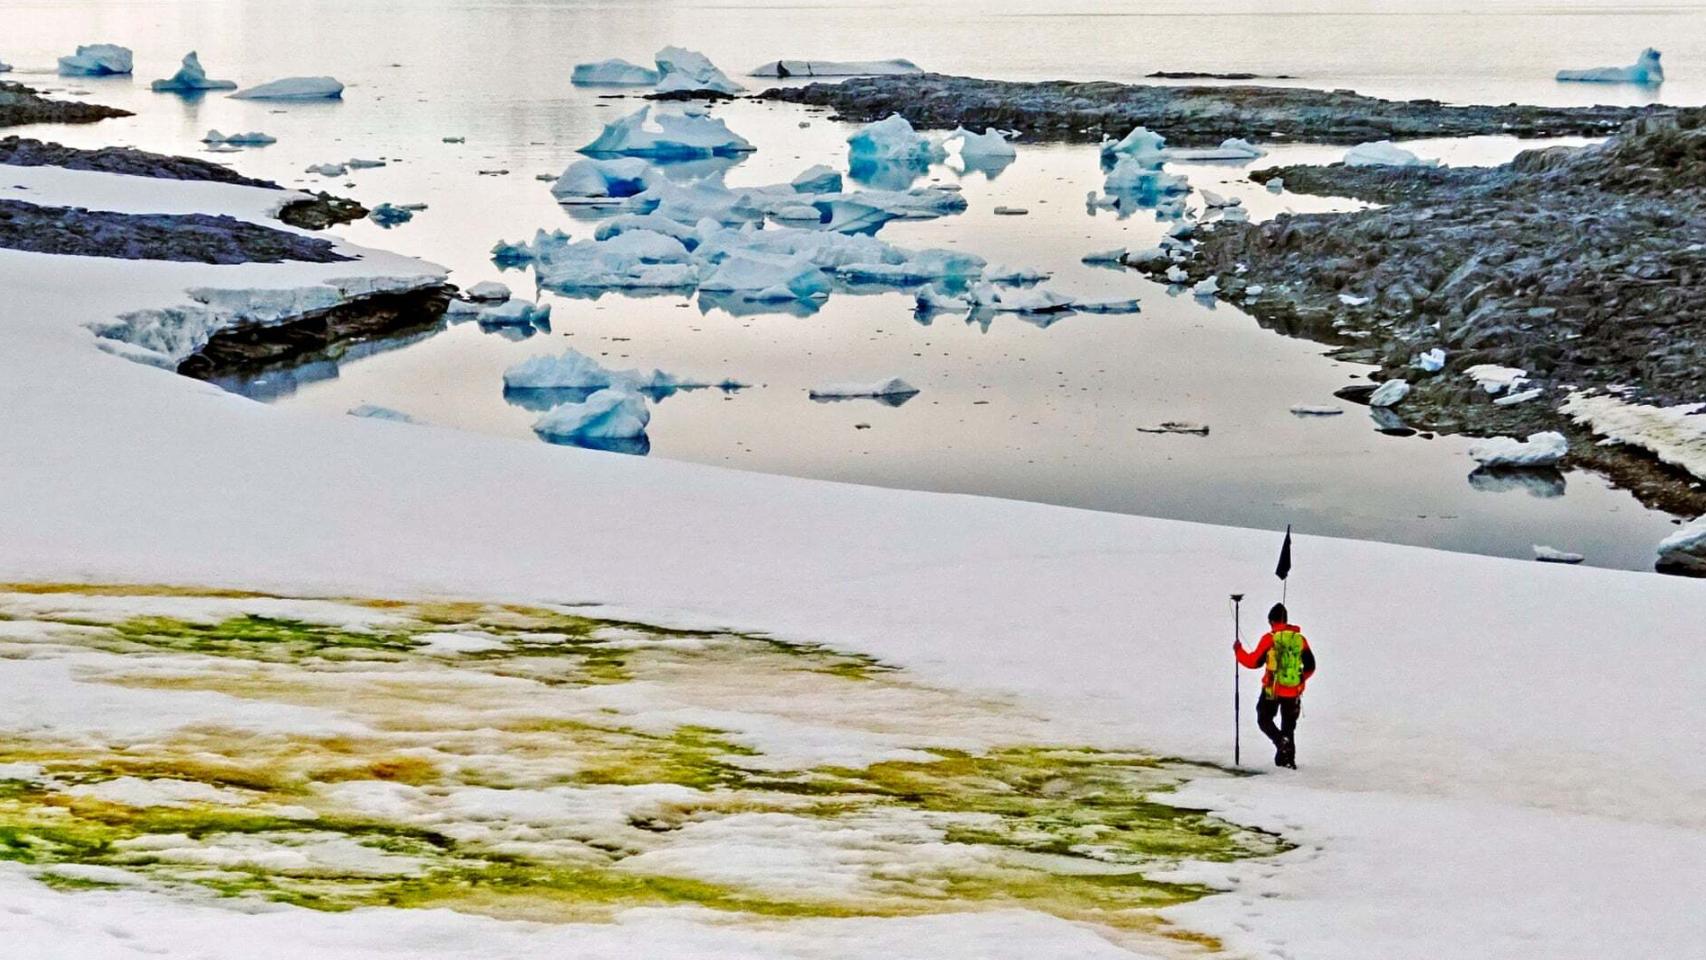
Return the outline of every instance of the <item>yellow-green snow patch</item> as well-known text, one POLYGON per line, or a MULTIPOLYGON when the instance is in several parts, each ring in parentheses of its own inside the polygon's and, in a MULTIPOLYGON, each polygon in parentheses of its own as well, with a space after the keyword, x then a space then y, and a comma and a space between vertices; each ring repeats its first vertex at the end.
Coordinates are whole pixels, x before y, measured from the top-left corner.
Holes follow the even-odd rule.
POLYGON ((333 911, 369 905, 432 906, 538 920, 603 919, 631 906, 688 904, 757 917, 900 915, 1019 906, 1144 937, 1161 930, 1155 909, 1204 895, 1206 889, 1149 878, 1180 862, 1272 855, 1283 843, 1157 799, 1188 778, 1226 775, 1211 768, 1063 743, 1060 729, 1014 703, 922 685, 886 663, 821 647, 733 633, 663 629, 543 606, 290 597, 182 588, 12 584, 0 589, 0 684, 11 669, 50 683, 62 720, 0 733, 0 858, 30 864, 42 881, 70 891, 136 883, 183 895, 268 900, 333 911))

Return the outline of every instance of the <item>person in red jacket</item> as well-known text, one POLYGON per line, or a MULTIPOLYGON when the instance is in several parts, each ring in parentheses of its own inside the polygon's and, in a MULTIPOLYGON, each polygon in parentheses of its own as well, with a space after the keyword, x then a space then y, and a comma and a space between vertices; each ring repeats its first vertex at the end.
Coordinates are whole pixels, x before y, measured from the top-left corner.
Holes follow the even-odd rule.
POLYGON ((1262 688, 1256 711, 1259 729, 1275 744, 1275 766, 1296 769, 1295 729, 1301 710, 1301 698, 1308 680, 1316 668, 1316 662, 1307 640, 1296 626, 1288 622, 1288 612, 1283 604, 1277 603, 1269 611, 1270 631, 1264 635, 1253 650, 1246 651, 1238 640, 1234 641, 1235 657, 1244 668, 1264 668, 1262 688), (1281 721, 1277 727, 1274 722, 1276 713, 1281 721))

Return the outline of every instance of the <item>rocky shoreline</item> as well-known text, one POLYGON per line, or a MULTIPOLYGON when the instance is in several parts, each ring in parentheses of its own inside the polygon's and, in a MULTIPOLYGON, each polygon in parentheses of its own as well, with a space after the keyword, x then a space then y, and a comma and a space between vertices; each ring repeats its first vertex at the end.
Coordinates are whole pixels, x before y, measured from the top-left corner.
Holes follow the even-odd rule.
POLYGON ((376 294, 344 302, 325 310, 308 313, 281 323, 230 327, 213 334, 200 350, 178 363, 177 372, 203 381, 248 373, 264 367, 303 358, 340 344, 441 325, 454 290, 446 284, 404 291, 376 294))
POLYGON ((105 119, 133 115, 128 111, 102 105, 49 99, 41 96, 33 89, 18 83, 0 81, 0 127, 42 123, 90 123, 105 119))
POLYGON ((1341 90, 1328 91, 1298 87, 1141 85, 1106 82, 1012 82, 928 74, 922 76, 853 78, 839 83, 819 83, 764 91, 759 98, 832 108, 841 120, 869 123, 897 112, 917 127, 1019 130, 1027 139, 1090 142, 1122 137, 1139 125, 1155 130, 1176 146, 1210 146, 1233 136, 1257 142, 1293 141, 1352 144, 1385 139, 1506 135, 1527 138, 1607 135, 1628 121, 1664 108, 1603 106, 1567 108, 1520 105, 1449 105, 1433 100, 1390 101, 1341 90))
POLYGON ((198 214, 134 214, 35 204, 0 198, 0 248, 55 255, 225 264, 297 262, 329 263, 352 259, 337 252, 330 241, 255 224, 235 217, 198 214))
MULTIPOLYGON (((1688 518, 1706 513, 1701 479, 1633 447, 1604 444, 1558 409, 1573 392, 1595 391, 1661 407, 1701 401, 1706 389, 1706 110, 1681 110, 1641 119, 1600 146, 1526 151, 1509 164, 1496 168, 1281 167, 1251 173, 1258 183, 1281 177, 1287 190, 1367 199, 1388 205, 1349 213, 1283 215, 1262 224, 1214 222, 1197 231, 1191 254, 1177 264, 1193 282, 1215 276, 1221 297, 1253 315, 1264 327, 1333 344, 1339 358, 1377 365, 1376 380, 1405 379, 1413 389, 1391 413, 1409 427, 1477 436, 1517 435, 1556 429, 1572 440, 1567 464, 1594 469, 1634 492, 1645 503, 1688 518), (1539 395, 1532 401, 1500 405, 1464 371, 1482 363, 1521 369, 1539 395), (1418 355, 1436 348, 1446 355, 1443 369, 1430 373, 1416 366, 1418 355)), ((1143 268, 1162 275, 1171 264, 1158 260, 1143 268)))

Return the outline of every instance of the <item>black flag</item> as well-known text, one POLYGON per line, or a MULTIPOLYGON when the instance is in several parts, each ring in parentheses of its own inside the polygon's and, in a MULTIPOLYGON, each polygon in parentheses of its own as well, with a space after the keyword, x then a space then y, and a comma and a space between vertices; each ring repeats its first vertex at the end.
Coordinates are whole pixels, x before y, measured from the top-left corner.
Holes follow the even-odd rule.
POLYGON ((1283 581, 1287 579, 1292 566, 1291 549, 1291 526, 1288 524, 1285 536, 1275 572, 1276 577, 1283 581))

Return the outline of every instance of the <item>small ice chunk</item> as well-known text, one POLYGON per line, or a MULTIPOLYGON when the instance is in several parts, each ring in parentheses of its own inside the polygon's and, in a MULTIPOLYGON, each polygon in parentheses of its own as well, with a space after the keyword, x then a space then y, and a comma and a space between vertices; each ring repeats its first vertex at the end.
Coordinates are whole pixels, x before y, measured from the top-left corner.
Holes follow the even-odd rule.
POLYGON ((151 82, 151 89, 156 92, 166 92, 189 93, 212 90, 236 89, 236 83, 228 80, 212 80, 208 78, 195 51, 191 51, 183 57, 180 69, 170 78, 151 82))
POLYGON ((968 297, 946 293, 933 283, 921 288, 916 294, 915 309, 920 313, 941 312, 964 312, 973 305, 968 297))
POLYGON ((394 205, 390 203, 381 203, 370 211, 369 219, 383 227, 390 227, 409 222, 414 217, 414 211, 404 206, 394 205))
POLYGON ((927 163, 940 161, 947 155, 941 144, 931 137, 917 133, 905 118, 897 113, 863 127, 847 138, 851 157, 862 160, 883 161, 905 161, 927 163))
POLYGON ((1158 167, 1166 158, 1164 151, 1165 138, 1139 125, 1120 140, 1105 139, 1101 145, 1101 154, 1107 158, 1125 158, 1134 160, 1141 164, 1158 167))
POLYGON ((813 399, 875 398, 909 396, 919 393, 919 390, 900 377, 894 377, 872 383, 838 383, 825 385, 810 389, 809 396, 813 399))
POLYGON ((958 127, 946 138, 946 142, 959 141, 959 153, 962 158, 1016 158, 1016 151, 1003 132, 992 128, 986 128, 984 134, 977 134, 963 127, 958 127))
POLYGON ((608 387, 594 392, 584 402, 563 404, 553 408, 533 423, 533 430, 542 438, 553 442, 574 443, 585 441, 636 439, 645 436, 650 414, 644 395, 622 387, 608 387))
POLYGON ((728 95, 740 94, 745 88, 729 78, 701 53, 668 45, 654 55, 660 77, 657 87, 659 93, 682 92, 707 92, 728 95))
POLYGON ((1580 564, 1585 558, 1582 554, 1560 550, 1552 546, 1535 544, 1533 548, 1534 557, 1537 561, 1544 562, 1566 564, 1580 564))
POLYGON ((1657 550, 1660 564, 1665 568, 1697 574, 1706 574, 1706 515, 1703 515, 1675 532, 1659 543, 1657 550))
POLYGON ((1388 140, 1365 143, 1352 147, 1345 155, 1342 162, 1347 166, 1406 166, 1437 167, 1441 162, 1437 159, 1422 159, 1412 152, 1396 146, 1388 140))
POLYGON ((1207 436, 1210 432, 1209 425, 1183 421, 1165 421, 1155 426, 1141 427, 1136 428, 1138 432, 1157 434, 1182 434, 1202 436, 1207 436))
POLYGON ((1183 284, 1189 280, 1189 273, 1181 266, 1175 263, 1166 270, 1165 277, 1170 284, 1183 284))
POLYGON ((1291 407, 1290 411, 1294 416, 1303 417, 1321 417, 1341 415, 1344 411, 1342 407, 1330 405, 1298 404, 1291 407))
POLYGON ((387 166, 387 161, 383 160, 377 160, 353 158, 346 162, 345 166, 350 170, 381 168, 387 166))
POLYGON ((1036 268, 1022 267, 1014 267, 998 264, 990 264, 983 269, 982 280, 991 283, 1011 285, 1035 283, 1050 279, 1051 273, 1036 268))
POLYGON ((1130 266, 1142 268, 1159 266, 1170 262, 1171 258, 1167 252, 1159 246, 1155 246, 1129 252, 1122 258, 1122 262, 1130 266))
POLYGON ((1511 393, 1495 399, 1494 404, 1500 406, 1510 406, 1527 402, 1543 395, 1543 388, 1532 388, 1521 392, 1511 393))
POLYGON ((1284 189, 1284 182, 1282 177, 1272 177, 1266 183, 1266 189, 1269 193, 1276 194, 1282 193, 1284 189))
POLYGON ((1370 395, 1368 402, 1371 407, 1380 408, 1388 408, 1396 405, 1406 398, 1411 389, 1410 383, 1403 379, 1392 379, 1384 382, 1370 395))
POLYGON ((1530 434, 1525 442, 1509 437, 1499 437, 1478 441, 1469 448, 1469 456, 1485 467, 1529 468, 1554 466, 1568 454, 1568 443, 1564 435, 1555 431, 1530 434))
POLYGON ((843 189, 843 178, 839 172, 828 166, 820 164, 811 167, 794 177, 790 184, 797 193, 808 194, 825 194, 840 193, 843 189))
POLYGON ((512 299, 502 304, 481 309, 477 317, 479 323, 489 326, 529 326, 549 321, 552 307, 548 304, 534 304, 518 299, 512 299))
POLYGON ((861 76, 902 76, 921 75, 924 71, 910 60, 895 58, 894 59, 859 61, 791 60, 785 59, 765 62, 747 73, 750 77, 795 78, 861 76))
POLYGON ((1654 86, 1664 83, 1664 74, 1660 61, 1660 52, 1652 48, 1646 48, 1634 64, 1626 67, 1607 67, 1584 69, 1566 69, 1558 71, 1555 79, 1562 81, 1609 83, 1625 83, 1654 86))
POLYGON ((1338 298, 1339 302, 1345 306, 1358 307, 1365 305, 1371 302, 1371 298, 1366 296, 1362 296, 1345 293, 1339 293, 1338 298))
POLYGON ((594 86, 653 86, 662 79, 661 71, 616 58, 590 63, 577 64, 572 68, 571 83, 575 85, 594 86))
POLYGON ((79 45, 73 55, 58 58, 58 73, 63 76, 103 76, 131 74, 133 69, 133 54, 129 48, 112 44, 94 44, 90 45, 79 45))
POLYGON ((1241 198, 1227 197, 1205 188, 1199 191, 1207 208, 1226 208, 1239 206, 1242 202, 1241 198))
POLYGON ((1431 373, 1439 372, 1444 367, 1447 355, 1443 348, 1434 348, 1416 356, 1412 362, 1412 367, 1431 373))
POLYGON ((1081 256, 1081 262, 1088 264, 1096 264, 1123 263, 1128 255, 1128 249, 1123 247, 1100 251, 1094 251, 1081 256))
POLYGON ((235 99, 276 100, 312 100, 341 99, 345 86, 334 78, 326 76, 284 78, 241 90, 231 95, 235 99))
POLYGON ((413 417, 395 409, 373 404, 363 404, 352 408, 347 411, 348 415, 361 418, 385 420, 413 424, 419 423, 413 417))
POLYGON ((226 135, 215 129, 210 129, 202 139, 203 143, 237 146, 262 146, 277 143, 276 138, 262 132, 256 131, 226 135))
POLYGON ((499 302, 509 300, 513 294, 506 284, 495 281, 481 281, 472 286, 464 293, 469 300, 484 302, 499 302))
POLYGON ((1193 286, 1191 290, 1193 297, 1202 298, 1214 298, 1220 291, 1217 275, 1210 275, 1193 286))
POLYGON ((336 177, 346 175, 348 171, 347 165, 342 163, 325 163, 307 167, 304 172, 317 174, 324 177, 336 177))
POLYGON ((755 147, 748 141, 730 131, 721 119, 701 115, 660 113, 648 124, 649 106, 608 124, 596 139, 580 148, 579 152, 591 155, 625 156, 675 160, 696 159, 714 156, 735 156, 754 151, 755 147))
POLYGON ((1246 297, 1253 297, 1258 296, 1265 291, 1265 286, 1260 284, 1251 284, 1246 287, 1244 292, 1246 297))
POLYGON ((645 191, 655 173, 655 168, 647 161, 638 157, 622 157, 610 159, 597 159, 588 157, 572 162, 554 182, 550 190, 560 203, 608 202, 637 196, 645 191))
POLYGON ((999 216, 1021 216, 1029 214, 1028 208, 998 205, 992 209, 993 214, 999 216))
POLYGON ((1138 298, 1111 298, 1089 299, 1078 298, 1072 302, 1071 309, 1080 312, 1106 314, 1135 313, 1140 311, 1140 304, 1138 298))
POLYGON ((1465 369, 1465 374, 1476 381, 1486 393, 1495 395, 1515 390, 1527 381, 1526 370, 1494 364, 1478 364, 1465 369))
POLYGON ((971 292, 978 307, 994 311, 1033 314, 1041 314, 1063 312, 1073 308, 1074 302, 1072 297, 1040 287, 1012 289, 1002 289, 988 282, 977 284, 971 292))
POLYGON ((1189 161, 1246 161, 1256 159, 1265 155, 1265 151, 1242 138, 1227 138, 1218 147, 1200 148, 1170 148, 1164 151, 1165 157, 1170 160, 1189 161))

